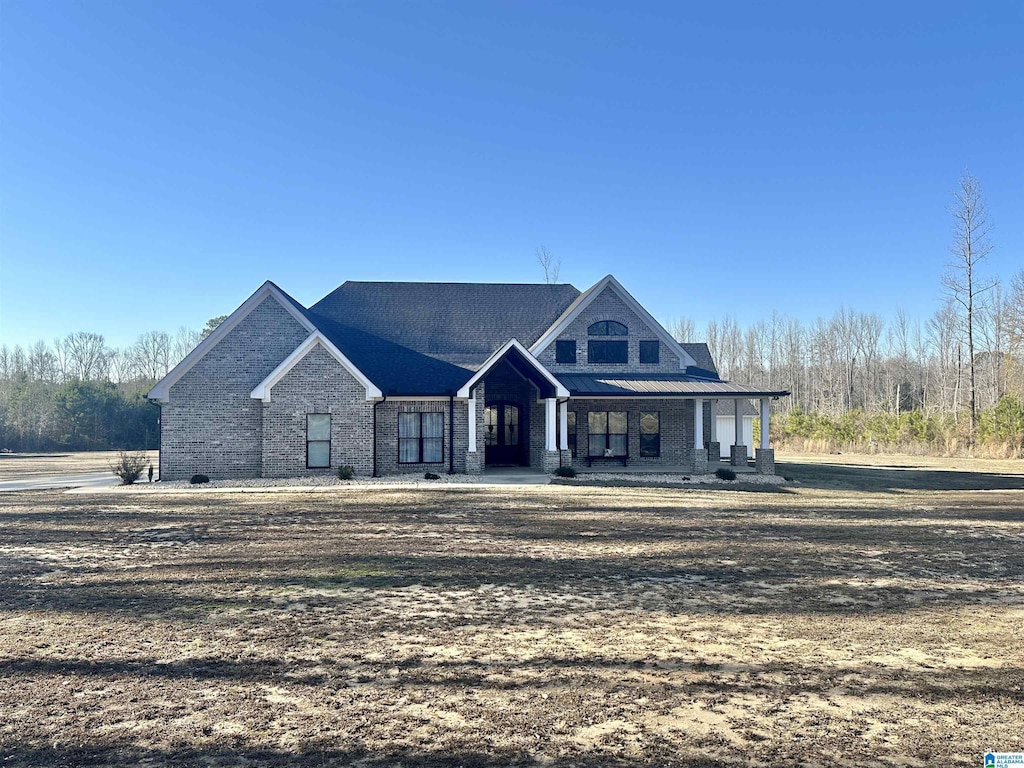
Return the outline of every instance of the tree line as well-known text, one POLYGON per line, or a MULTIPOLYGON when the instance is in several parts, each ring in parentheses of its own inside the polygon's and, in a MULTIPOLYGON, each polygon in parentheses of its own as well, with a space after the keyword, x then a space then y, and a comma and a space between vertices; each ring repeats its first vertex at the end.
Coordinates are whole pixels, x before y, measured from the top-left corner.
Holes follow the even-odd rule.
POLYGON ((140 335, 134 343, 122 348, 108 346, 102 334, 76 331, 49 344, 41 340, 28 347, 0 345, 0 450, 21 451, 151 449, 159 446, 159 408, 145 397, 147 392, 225 318, 212 318, 201 332, 182 327, 175 334, 152 330, 140 335))
POLYGON ((732 316, 710 322, 701 334, 687 318, 670 322, 670 329, 680 341, 707 341, 723 378, 774 390, 788 390, 793 394, 775 404, 782 417, 773 422, 773 441, 793 447, 832 450, 843 447, 881 450, 897 448, 947 453, 976 449, 989 455, 1024 456, 1024 269, 1004 281, 985 275, 979 265, 991 249, 988 222, 977 180, 965 173, 953 199, 954 236, 942 284, 942 300, 929 318, 912 318, 899 308, 889 318, 841 306, 832 316, 806 323, 779 313, 744 328, 732 316))

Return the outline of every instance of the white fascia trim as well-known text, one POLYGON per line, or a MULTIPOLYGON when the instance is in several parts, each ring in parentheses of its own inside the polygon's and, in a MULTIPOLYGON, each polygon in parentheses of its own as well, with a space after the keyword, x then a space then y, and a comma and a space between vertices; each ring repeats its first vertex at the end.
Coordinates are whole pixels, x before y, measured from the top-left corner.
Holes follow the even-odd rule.
POLYGON ((251 392, 251 398, 261 400, 265 403, 271 402, 271 388, 282 379, 296 364, 318 344, 322 347, 335 359, 355 378, 363 385, 366 391, 365 399, 369 401, 382 397, 382 392, 334 345, 317 329, 308 337, 251 392))
POLYGON ((655 331, 659 337, 680 359, 680 368, 684 369, 688 366, 696 366, 696 362, 680 345, 675 339, 610 273, 582 295, 581 300, 562 315, 530 348, 531 353, 539 356, 605 289, 611 287, 620 298, 655 331))
POLYGON ((180 362, 151 389, 146 397, 163 402, 169 402, 169 388, 186 373, 211 349, 253 311, 268 296, 273 296, 284 309, 309 332, 314 332, 316 328, 271 281, 267 281, 229 316, 208 336, 204 339, 180 362))
POLYGON ((534 368, 550 383, 555 387, 557 397, 569 397, 569 392, 565 386, 538 361, 534 355, 513 337, 490 356, 464 386, 457 391, 457 398, 469 398, 471 388, 510 350, 514 348, 521 353, 534 368))

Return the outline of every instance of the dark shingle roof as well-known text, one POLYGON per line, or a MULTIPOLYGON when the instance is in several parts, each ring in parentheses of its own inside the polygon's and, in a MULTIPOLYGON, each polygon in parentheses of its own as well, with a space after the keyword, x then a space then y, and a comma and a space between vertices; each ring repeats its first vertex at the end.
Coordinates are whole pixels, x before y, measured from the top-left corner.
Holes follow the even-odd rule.
POLYGON ((714 361, 707 344, 702 342, 696 343, 684 342, 680 342, 680 346, 694 359, 698 368, 708 372, 713 373, 717 377, 718 373, 714 361))
POLYGON ((312 313, 403 346, 420 354, 460 366, 475 368, 504 343, 513 337, 528 348, 580 294, 573 285, 454 283, 349 282, 344 284, 311 307, 312 313))

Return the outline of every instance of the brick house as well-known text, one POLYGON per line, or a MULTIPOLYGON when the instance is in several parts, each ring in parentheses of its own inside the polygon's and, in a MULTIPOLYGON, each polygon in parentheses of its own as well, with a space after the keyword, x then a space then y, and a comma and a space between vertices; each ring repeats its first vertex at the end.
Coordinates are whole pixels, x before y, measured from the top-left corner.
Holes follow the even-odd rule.
MULTIPOLYGON (((361 476, 425 471, 478 474, 490 466, 528 466, 551 472, 561 464, 580 468, 617 462, 641 469, 701 472, 720 458, 712 403, 733 403, 738 418, 743 400, 760 399, 762 423, 768 424, 770 400, 789 393, 761 390, 721 380, 705 343, 678 343, 610 274, 582 293, 571 285, 347 282, 307 309, 268 280, 148 393, 161 404, 160 478, 177 480, 199 472, 214 477, 282 477, 331 472, 350 464, 361 476)), ((775 471, 766 428, 757 451, 757 471, 775 471)), ((747 464, 748 446, 734 445, 728 452, 732 464, 747 464)))

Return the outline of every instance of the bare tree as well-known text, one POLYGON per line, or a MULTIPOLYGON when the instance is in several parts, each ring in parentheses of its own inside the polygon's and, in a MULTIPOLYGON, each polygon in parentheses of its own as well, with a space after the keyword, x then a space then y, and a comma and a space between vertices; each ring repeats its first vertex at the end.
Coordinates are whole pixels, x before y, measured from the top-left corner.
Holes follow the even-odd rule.
POLYGON ((110 351, 106 346, 104 337, 100 334, 85 332, 74 332, 65 337, 62 347, 66 357, 66 364, 72 377, 85 381, 101 379, 106 373, 110 351))
POLYGON ((176 333, 172 342, 171 355, 171 363, 176 364, 179 362, 193 350, 203 338, 201 333, 189 328, 185 326, 181 326, 176 333))
POLYGON ((149 331, 139 336, 132 348, 132 355, 134 359, 135 367, 141 377, 148 380, 155 381, 163 377, 170 368, 171 338, 166 332, 156 331, 149 331))
POLYGON ((992 282, 979 284, 975 270, 979 262, 992 251, 988 239, 990 227, 979 181, 965 170, 960 178, 959 186, 954 193, 955 202, 950 210, 954 220, 954 237, 950 250, 953 256, 943 280, 948 294, 962 308, 964 329, 966 336, 969 376, 970 441, 973 445, 976 432, 977 410, 977 394, 974 335, 975 331, 975 305, 978 297, 992 287, 992 282))
POLYGON ((680 317, 669 320, 664 326, 676 340, 680 342, 692 342, 695 340, 694 335, 694 324, 691 319, 684 317, 680 317))
POLYGON ((542 245, 537 248, 536 254, 537 260, 543 270, 544 274, 545 283, 550 285, 558 282, 561 264, 561 259, 552 255, 545 246, 542 245))

